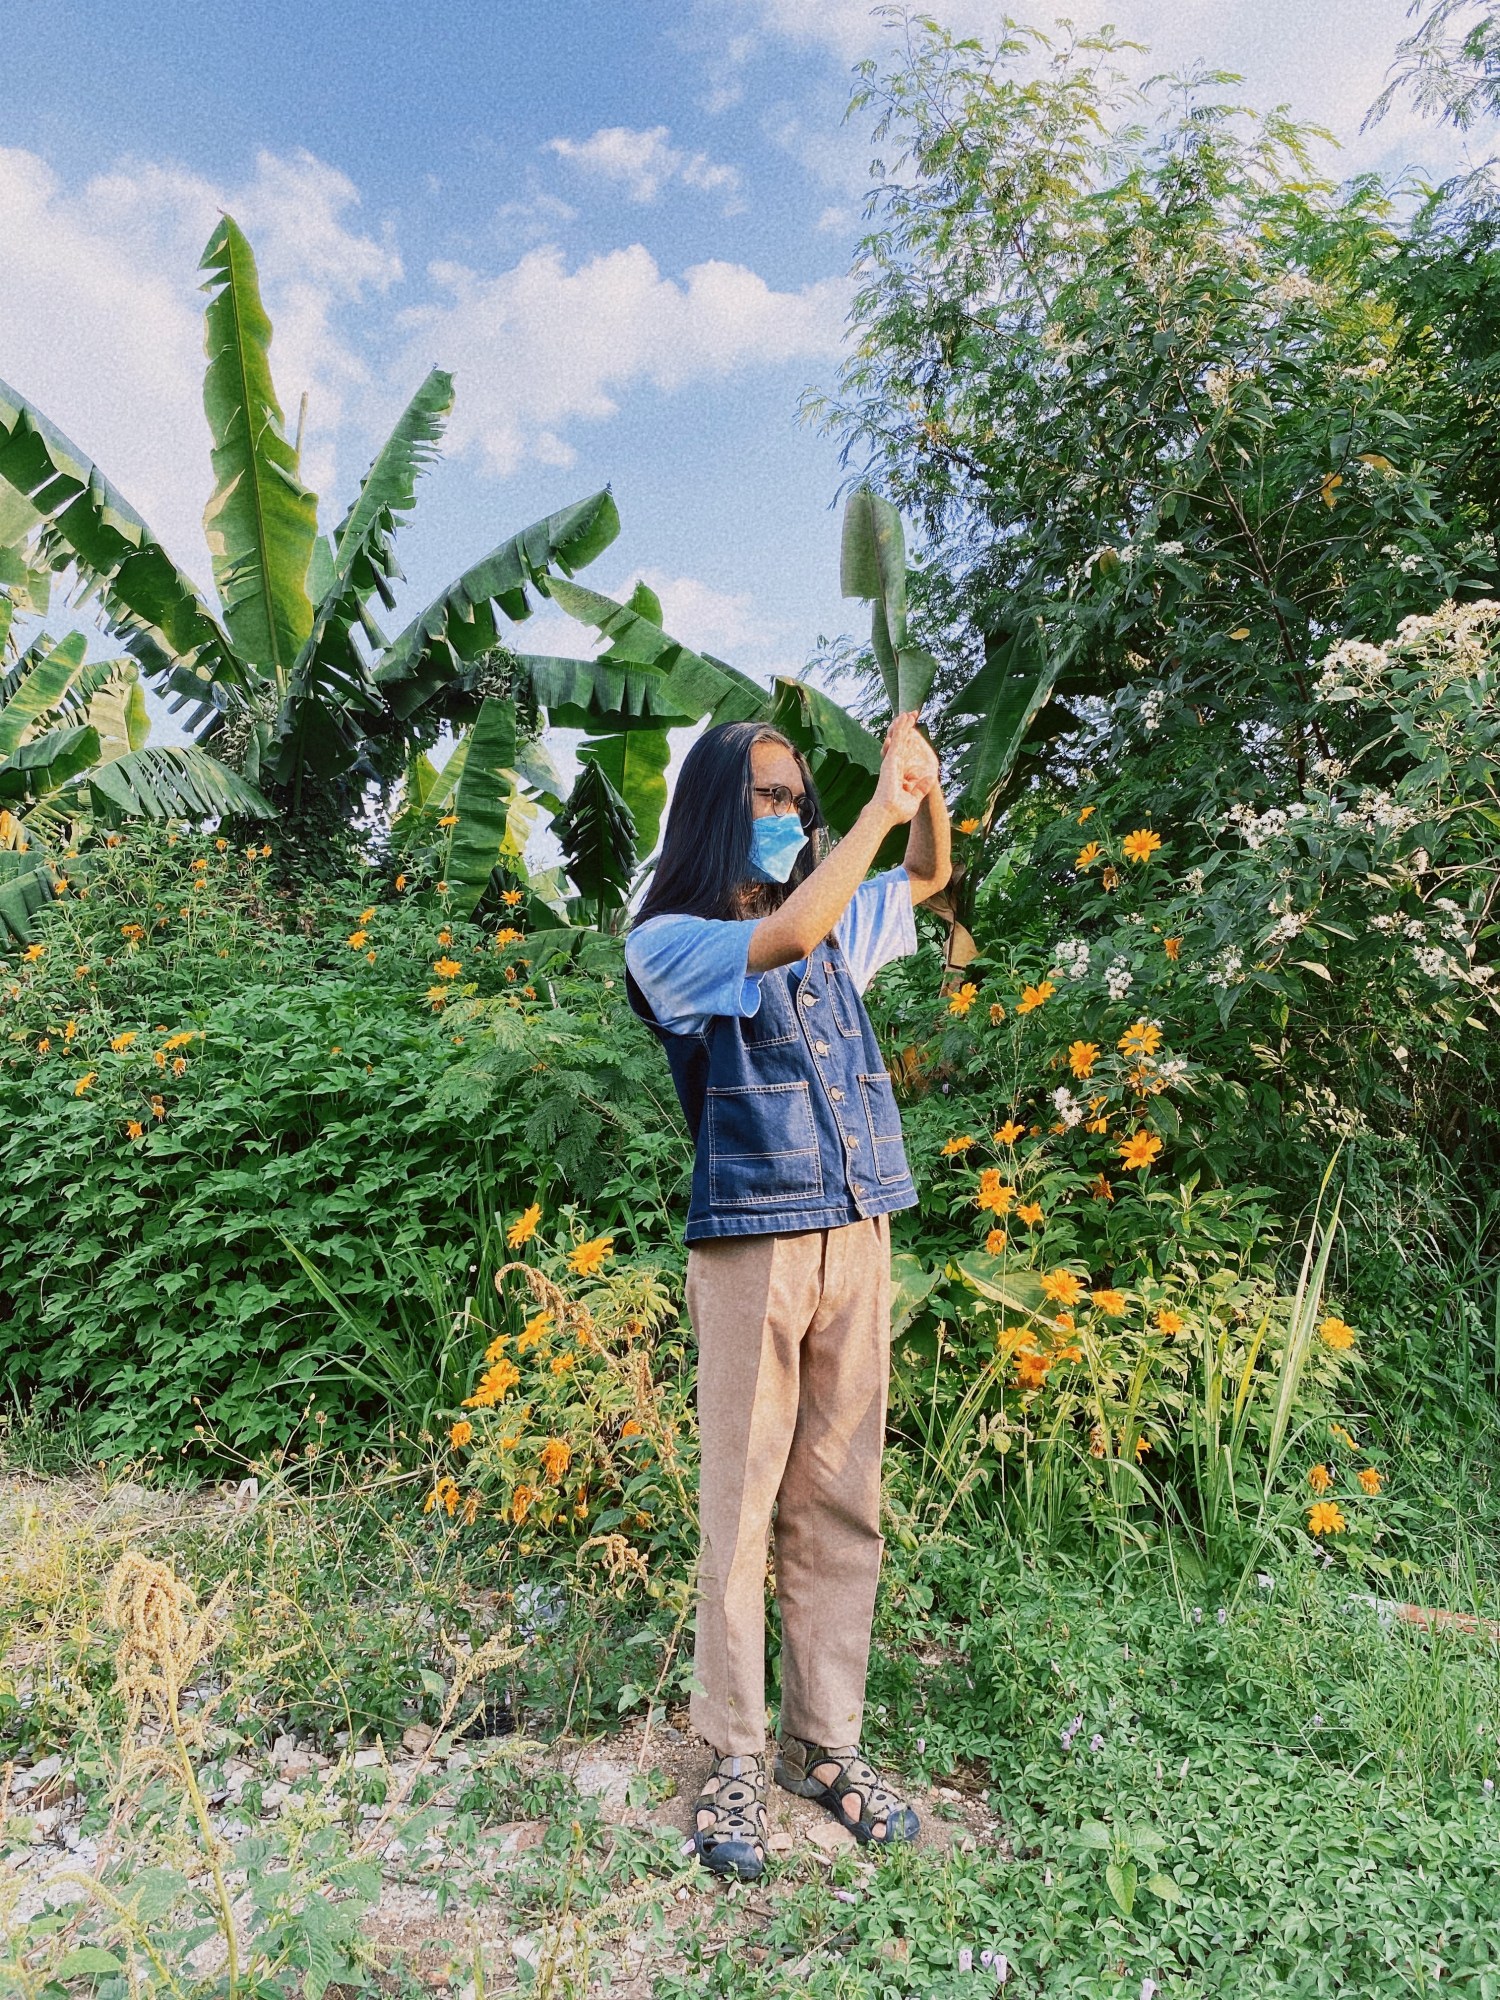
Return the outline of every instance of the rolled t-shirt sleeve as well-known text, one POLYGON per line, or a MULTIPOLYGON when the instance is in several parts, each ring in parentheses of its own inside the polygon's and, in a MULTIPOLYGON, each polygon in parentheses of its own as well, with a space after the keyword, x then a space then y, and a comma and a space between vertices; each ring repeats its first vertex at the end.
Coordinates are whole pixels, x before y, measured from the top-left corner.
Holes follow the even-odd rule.
POLYGON ((760 998, 759 978, 746 972, 750 938, 758 920, 717 920, 688 915, 666 915, 648 920, 627 937, 626 964, 661 1027, 673 1033, 696 1034, 715 1016, 750 1017, 759 1010, 760 998))
POLYGON ((857 989, 863 992, 880 969, 897 958, 915 952, 918 943, 909 877, 904 867, 899 866, 866 880, 856 891, 834 932, 857 989))

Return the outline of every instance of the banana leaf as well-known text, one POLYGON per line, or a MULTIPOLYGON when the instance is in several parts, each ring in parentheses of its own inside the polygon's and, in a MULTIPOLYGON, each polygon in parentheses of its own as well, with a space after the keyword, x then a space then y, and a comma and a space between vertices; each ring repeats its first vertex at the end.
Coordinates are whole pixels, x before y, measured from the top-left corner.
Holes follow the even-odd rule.
POLYGON ((897 508, 863 485, 850 494, 845 507, 841 543, 841 594, 872 602, 872 648, 894 713, 921 708, 937 670, 933 655, 910 644, 907 627, 906 559, 903 527, 897 508))
POLYGON ((269 367, 271 326, 261 301, 254 257, 241 229, 226 215, 212 234, 201 261, 206 281, 204 408, 212 438, 211 458, 216 484, 203 519, 226 627, 241 656, 284 689, 314 620, 307 580, 317 534, 317 501, 300 477, 298 451, 287 438, 269 367))
POLYGON ((551 594, 560 607, 572 616, 599 629, 611 642, 607 659, 614 664, 633 664, 657 668, 669 682, 665 694, 681 714, 695 720, 706 716, 711 723, 767 717, 770 706, 766 691, 753 679, 713 657, 696 653, 666 635, 655 621, 632 608, 570 582, 553 581, 551 594))
POLYGON ((628 893, 636 857, 636 830, 628 807, 597 761, 582 762, 576 782, 554 828, 564 853, 567 869, 580 900, 601 924, 606 911, 621 907, 628 893))
POLYGON ((230 814, 262 819, 275 818, 274 809, 258 790, 196 745, 140 747, 85 771, 84 784, 92 811, 104 821, 140 817, 149 820, 220 818, 230 814))
POLYGON ((450 760, 463 758, 450 806, 459 819, 450 836, 443 868, 456 913, 467 915, 480 903, 496 866, 505 858, 520 859, 512 813, 518 790, 514 772, 517 750, 516 710, 513 702, 491 697, 483 702, 478 718, 450 760))
POLYGON ((27 734, 41 718, 58 709, 84 663, 87 641, 84 633, 72 633, 54 646, 44 635, 34 642, 12 673, 0 685, 0 762, 16 753, 27 734))

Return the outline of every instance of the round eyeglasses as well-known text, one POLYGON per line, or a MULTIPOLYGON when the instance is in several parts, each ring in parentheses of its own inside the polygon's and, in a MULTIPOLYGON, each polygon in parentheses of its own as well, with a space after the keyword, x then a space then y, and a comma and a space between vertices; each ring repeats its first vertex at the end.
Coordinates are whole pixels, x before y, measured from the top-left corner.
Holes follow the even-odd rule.
POLYGON ((817 821, 817 805, 812 795, 806 792, 794 794, 784 785, 752 785, 752 794, 770 801, 772 816, 784 816, 795 811, 805 831, 810 831, 817 821))

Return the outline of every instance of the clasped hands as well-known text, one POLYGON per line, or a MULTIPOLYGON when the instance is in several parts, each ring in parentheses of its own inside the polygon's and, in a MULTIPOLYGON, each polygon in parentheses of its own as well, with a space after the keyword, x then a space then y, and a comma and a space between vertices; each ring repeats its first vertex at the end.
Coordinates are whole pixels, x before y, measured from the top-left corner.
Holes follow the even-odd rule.
POLYGON ((937 755, 918 729, 916 710, 897 714, 887 731, 882 746, 882 764, 873 804, 889 813, 898 823, 913 820, 927 794, 939 783, 940 769, 937 755))

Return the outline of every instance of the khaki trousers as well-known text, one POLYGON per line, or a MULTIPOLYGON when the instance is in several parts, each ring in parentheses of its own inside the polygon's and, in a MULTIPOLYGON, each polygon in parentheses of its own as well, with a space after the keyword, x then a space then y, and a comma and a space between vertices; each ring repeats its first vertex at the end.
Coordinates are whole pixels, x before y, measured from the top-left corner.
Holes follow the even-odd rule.
POLYGON ((692 1724, 720 1755, 761 1753, 765 1744, 765 1576, 768 1535, 775 1508, 776 1577, 782 1632, 781 1731, 837 1748, 859 1742, 875 1595, 884 1543, 879 1530, 881 1458, 887 1407, 890 1340, 889 1220, 884 1216, 829 1230, 717 1239, 690 1247, 686 1299, 699 1350, 697 1397, 701 1446, 700 1535, 692 1724))

